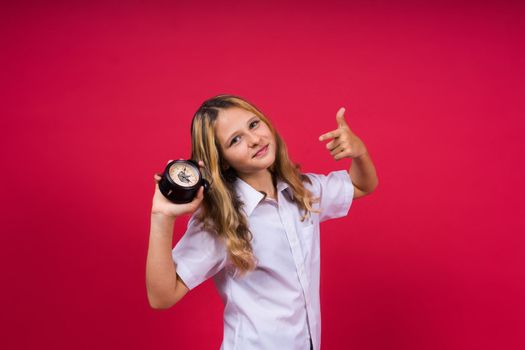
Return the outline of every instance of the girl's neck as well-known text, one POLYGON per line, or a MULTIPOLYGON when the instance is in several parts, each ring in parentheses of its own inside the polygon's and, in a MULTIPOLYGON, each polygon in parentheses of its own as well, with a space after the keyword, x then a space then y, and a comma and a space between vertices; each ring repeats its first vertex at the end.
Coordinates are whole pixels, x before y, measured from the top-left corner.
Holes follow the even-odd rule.
POLYGON ((258 173, 248 174, 239 174, 239 177, 255 189, 260 192, 266 192, 267 196, 271 198, 276 199, 276 187, 271 173, 267 169, 258 173))

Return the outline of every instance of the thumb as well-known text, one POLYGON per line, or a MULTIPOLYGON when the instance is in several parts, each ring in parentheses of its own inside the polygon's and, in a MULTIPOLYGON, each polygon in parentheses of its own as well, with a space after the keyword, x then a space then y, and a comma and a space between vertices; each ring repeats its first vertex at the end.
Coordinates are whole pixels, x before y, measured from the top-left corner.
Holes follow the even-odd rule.
POLYGON ((344 116, 345 110, 344 106, 343 108, 342 106, 338 111, 336 115, 336 119, 338 126, 339 127, 348 126, 348 124, 347 124, 344 116))
POLYGON ((202 201, 204 196, 203 193, 203 186, 201 186, 198 191, 196 195, 189 204, 193 207, 196 208, 199 206, 202 201))
POLYGON ((203 199, 204 195, 203 193, 204 191, 204 186, 201 186, 198 191, 196 197, 196 198, 199 202, 203 199))

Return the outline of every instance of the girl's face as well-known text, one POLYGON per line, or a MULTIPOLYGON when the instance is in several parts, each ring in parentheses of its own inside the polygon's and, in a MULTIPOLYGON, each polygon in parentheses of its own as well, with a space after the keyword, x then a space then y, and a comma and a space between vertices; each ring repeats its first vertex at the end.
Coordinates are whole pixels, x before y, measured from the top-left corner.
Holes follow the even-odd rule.
POLYGON ((255 114, 246 110, 236 107, 225 109, 221 109, 218 115, 215 125, 215 132, 221 147, 223 157, 227 164, 237 171, 239 175, 248 175, 263 171, 272 165, 275 160, 276 144, 274 136, 268 126, 255 114))

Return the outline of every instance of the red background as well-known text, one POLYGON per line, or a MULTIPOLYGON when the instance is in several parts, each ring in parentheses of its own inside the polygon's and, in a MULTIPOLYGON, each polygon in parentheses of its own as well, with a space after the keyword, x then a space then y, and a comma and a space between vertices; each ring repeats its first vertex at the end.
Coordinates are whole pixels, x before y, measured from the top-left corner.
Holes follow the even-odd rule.
MULTIPOLYGON (((273 120, 303 171, 323 173, 350 167, 351 160, 334 161, 316 137, 337 127, 334 113, 344 105, 349 126, 366 144, 378 171, 379 186, 374 194, 355 201, 347 217, 322 224, 322 349, 524 349, 525 314, 523 168, 524 62, 524 6, 515 1, 419 4, 415 2, 298 2, 268 1, 254 6, 226 1, 194 4, 168 1, 151 4, 136 1, 103 3, 55 2, 4 4, 1 9, 2 187, 2 349, 218 349, 222 336, 222 305, 211 280, 193 290, 174 308, 159 311, 149 308, 144 283, 154 173, 162 170, 167 160, 190 156, 190 118, 203 100, 219 93, 234 93, 248 98, 273 120)), ((176 222, 175 241, 183 234, 186 220, 176 222)))

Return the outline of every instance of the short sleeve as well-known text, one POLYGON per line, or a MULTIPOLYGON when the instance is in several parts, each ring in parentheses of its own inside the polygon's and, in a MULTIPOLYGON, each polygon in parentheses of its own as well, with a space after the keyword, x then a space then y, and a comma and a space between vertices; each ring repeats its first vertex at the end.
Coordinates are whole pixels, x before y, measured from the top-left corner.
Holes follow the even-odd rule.
POLYGON ((312 184, 306 184, 308 189, 312 191, 315 198, 320 197, 320 203, 317 203, 315 209, 320 209, 319 222, 342 217, 348 214, 353 199, 354 191, 354 187, 349 174, 346 170, 332 171, 327 175, 311 173, 304 174, 312 180, 312 184))
POLYGON ((227 257, 226 247, 222 240, 213 233, 203 229, 202 224, 195 219, 195 211, 189 221, 187 226, 187 230, 172 250, 172 257, 175 264, 177 273, 190 290, 197 286, 220 271, 226 265, 227 257))

